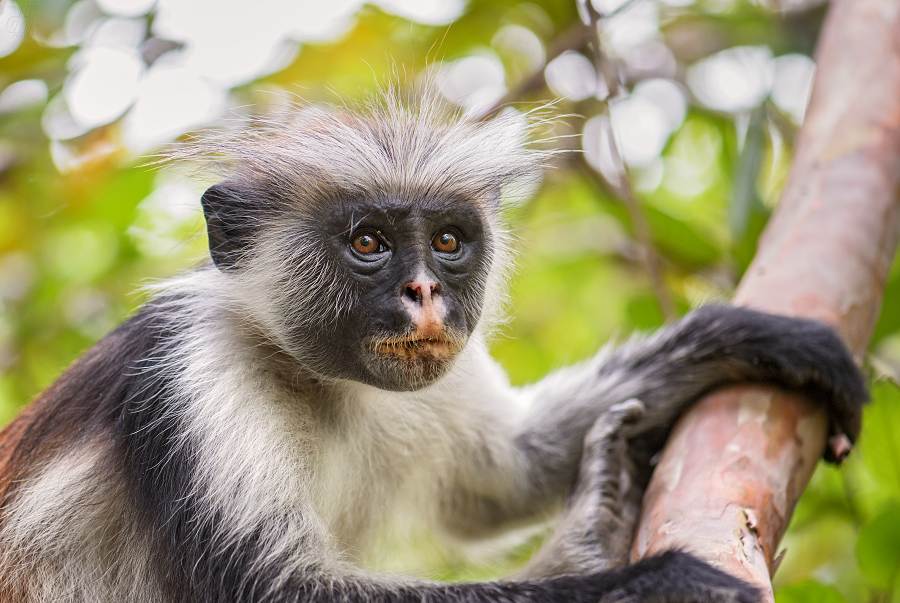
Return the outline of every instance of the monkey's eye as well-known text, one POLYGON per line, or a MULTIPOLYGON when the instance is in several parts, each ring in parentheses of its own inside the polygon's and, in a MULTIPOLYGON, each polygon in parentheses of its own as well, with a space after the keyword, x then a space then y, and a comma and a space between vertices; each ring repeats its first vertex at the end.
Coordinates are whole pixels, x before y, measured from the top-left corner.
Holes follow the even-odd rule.
POLYGON ((453 233, 448 231, 444 231, 435 236, 432 242, 432 248, 437 251, 447 253, 452 253, 458 250, 460 245, 458 237, 453 233))
POLYGON ((363 233, 354 237, 351 243, 355 251, 361 254, 366 255, 387 251, 387 247, 374 235, 369 233, 363 233))

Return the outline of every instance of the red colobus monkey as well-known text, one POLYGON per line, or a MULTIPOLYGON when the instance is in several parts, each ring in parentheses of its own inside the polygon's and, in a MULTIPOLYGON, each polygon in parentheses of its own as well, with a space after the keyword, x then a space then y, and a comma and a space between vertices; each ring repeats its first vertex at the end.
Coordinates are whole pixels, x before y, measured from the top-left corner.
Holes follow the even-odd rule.
POLYGON ((520 389, 512 386, 487 351, 484 335, 499 316, 509 264, 502 201, 511 187, 538 174, 544 155, 528 147, 520 119, 505 115, 484 123, 468 123, 429 100, 407 101, 391 93, 364 109, 304 109, 207 140, 183 153, 226 167, 227 176, 202 196, 212 262, 172 280, 140 311, 94 346, 0 434, 0 603, 427 603, 644 601, 752 603, 760 599, 755 589, 677 550, 627 566, 626 559, 650 462, 679 413, 700 395, 728 382, 758 381, 808 391, 828 406, 835 423, 854 439, 867 393, 860 372, 836 335, 824 324, 727 307, 703 307, 673 325, 520 389), (438 532, 469 538, 491 535, 543 515, 570 495, 554 535, 516 580, 447 584, 361 571, 354 561, 398 510, 414 514, 438 532))

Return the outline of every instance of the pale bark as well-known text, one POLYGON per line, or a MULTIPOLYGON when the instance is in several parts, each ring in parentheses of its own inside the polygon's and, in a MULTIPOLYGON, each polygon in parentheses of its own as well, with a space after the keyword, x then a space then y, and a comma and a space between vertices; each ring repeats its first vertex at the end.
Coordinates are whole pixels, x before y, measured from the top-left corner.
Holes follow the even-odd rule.
MULTIPOLYGON (((757 255, 737 290, 733 303, 780 314, 818 318, 835 326, 859 360, 863 357, 879 314, 885 281, 900 235, 900 203, 896 200, 900 181, 900 0, 834 0, 826 21, 817 52, 817 73, 810 107, 798 140, 790 176, 777 209, 761 239, 757 255)), ((669 441, 649 486, 633 550, 635 559, 673 547, 689 550, 721 567, 764 588, 772 599, 770 577, 777 563, 774 555, 794 508, 826 446, 827 419, 814 401, 762 386, 734 386, 708 395, 683 417, 669 441)), ((846 441, 835 437, 827 444, 839 455, 846 441)))

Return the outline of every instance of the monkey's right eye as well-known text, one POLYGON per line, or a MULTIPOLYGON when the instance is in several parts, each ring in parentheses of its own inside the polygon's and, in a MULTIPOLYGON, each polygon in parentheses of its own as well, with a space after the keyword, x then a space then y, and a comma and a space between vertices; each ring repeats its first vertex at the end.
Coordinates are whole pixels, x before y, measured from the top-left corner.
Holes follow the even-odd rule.
POLYGON ((351 243, 355 251, 361 254, 366 255, 386 251, 387 249, 377 237, 368 233, 363 233, 354 238, 351 243))

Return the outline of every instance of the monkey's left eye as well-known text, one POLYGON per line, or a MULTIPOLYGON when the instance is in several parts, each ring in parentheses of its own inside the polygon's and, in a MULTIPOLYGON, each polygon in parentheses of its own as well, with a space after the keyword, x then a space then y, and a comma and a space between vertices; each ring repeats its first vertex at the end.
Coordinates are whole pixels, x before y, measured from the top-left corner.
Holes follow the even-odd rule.
POLYGON ((447 231, 437 234, 432 241, 432 246, 434 250, 446 253, 452 253, 458 250, 460 245, 458 237, 454 233, 447 231))
POLYGON ((364 233, 354 237, 351 243, 355 251, 361 254, 366 255, 387 251, 387 247, 374 235, 369 233, 364 233))

